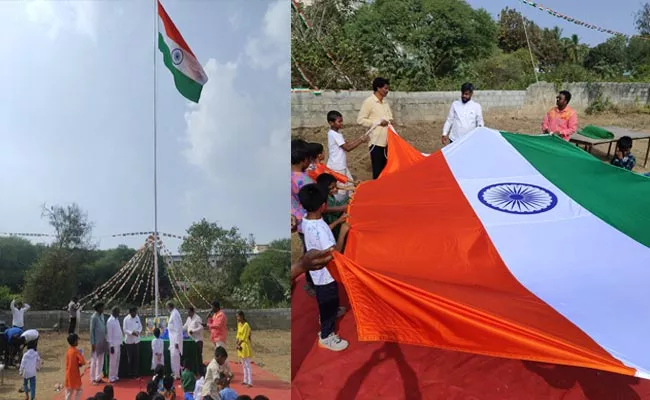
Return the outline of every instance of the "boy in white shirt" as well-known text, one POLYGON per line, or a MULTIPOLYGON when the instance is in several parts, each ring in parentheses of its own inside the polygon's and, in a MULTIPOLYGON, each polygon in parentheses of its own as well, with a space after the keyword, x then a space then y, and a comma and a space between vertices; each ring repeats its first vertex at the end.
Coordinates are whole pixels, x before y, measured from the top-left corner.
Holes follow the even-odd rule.
POLYGON ((35 400, 36 382, 36 376, 37 370, 41 368, 42 361, 38 353, 35 349, 36 341, 30 341, 27 345, 28 351, 23 354, 19 370, 20 374, 23 378, 23 388, 26 400, 35 400))
MULTIPOLYGON (((353 181, 353 178, 347 166, 347 153, 353 150, 363 143, 368 142, 370 137, 368 135, 364 135, 351 142, 347 142, 340 131, 343 125, 343 118, 341 113, 335 110, 333 110, 327 113, 327 119, 330 129, 328 132, 328 154, 327 167, 334 171, 343 174, 353 181)), ((339 202, 348 195, 347 191, 340 190, 335 196, 339 202)))
POLYGON ((442 144, 445 145, 451 142, 458 140, 477 127, 483 127, 484 123, 481 105, 471 100, 474 90, 474 86, 470 83, 464 83, 461 87, 461 100, 457 100, 452 103, 447 119, 443 127, 442 138, 442 144))
MULTIPOLYGON (((303 220, 302 224, 305 241, 306 250, 326 250, 334 248, 338 251, 342 251, 349 228, 347 223, 342 224, 337 243, 334 238, 332 231, 322 217, 322 213, 327 207, 327 200, 328 194, 316 184, 308 184, 301 188, 298 196, 301 204, 307 212, 303 220)), ((340 338, 335 331, 335 324, 339 307, 338 285, 329 272, 327 268, 309 272, 313 280, 319 309, 321 330, 319 340, 319 346, 334 351, 342 351, 348 347, 348 342, 340 338)))
POLYGON ((155 370, 158 365, 164 365, 164 341, 160 338, 161 332, 159 328, 155 328, 153 331, 154 338, 151 343, 152 349, 152 370, 155 370))

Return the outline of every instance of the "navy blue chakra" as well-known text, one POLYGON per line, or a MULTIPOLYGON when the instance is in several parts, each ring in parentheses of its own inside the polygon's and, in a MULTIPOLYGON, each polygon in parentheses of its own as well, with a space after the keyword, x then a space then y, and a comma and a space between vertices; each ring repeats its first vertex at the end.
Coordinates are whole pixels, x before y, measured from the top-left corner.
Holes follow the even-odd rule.
POLYGON ((179 48, 175 48, 171 53, 172 61, 174 65, 178 65, 182 63, 184 56, 183 51, 179 48))
POLYGON ((557 205, 557 196, 548 190, 539 186, 523 183, 500 183, 487 186, 480 190, 478 194, 479 201, 486 206, 495 210, 513 214, 536 214, 548 211, 557 205))

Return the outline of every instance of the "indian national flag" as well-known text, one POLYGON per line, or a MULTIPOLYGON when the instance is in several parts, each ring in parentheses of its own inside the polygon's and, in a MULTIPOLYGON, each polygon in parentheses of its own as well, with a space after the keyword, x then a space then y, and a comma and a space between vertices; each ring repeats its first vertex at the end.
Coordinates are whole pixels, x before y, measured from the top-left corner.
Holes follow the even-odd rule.
POLYGON ((181 94, 189 100, 198 103, 204 85, 208 79, 201 65, 181 35, 160 2, 158 0, 158 14, 159 18, 158 41, 158 49, 162 52, 165 64, 173 75, 176 87, 181 94))
POLYGON ((349 206, 351 228, 345 254, 336 254, 331 270, 344 284, 357 319, 359 339, 369 341, 392 341, 502 357, 587 367, 650 378, 650 179, 607 164, 571 144, 553 136, 528 136, 480 128, 427 158, 392 131, 389 136, 387 169, 378 180, 360 184, 349 206))

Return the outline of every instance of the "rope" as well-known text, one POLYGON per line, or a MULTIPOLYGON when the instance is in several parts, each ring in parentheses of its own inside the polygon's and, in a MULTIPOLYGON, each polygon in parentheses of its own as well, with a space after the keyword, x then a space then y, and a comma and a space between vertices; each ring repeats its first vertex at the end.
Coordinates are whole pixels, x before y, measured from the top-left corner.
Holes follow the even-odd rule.
POLYGON ((131 287, 125 298, 125 303, 129 299, 133 291, 136 287, 136 283, 138 286, 137 285, 136 296, 142 283, 142 279, 143 273, 147 272, 148 270, 149 264, 154 264, 152 263, 152 259, 151 257, 147 257, 146 259, 145 257, 143 268, 139 270, 138 275, 136 276, 134 284, 131 287))
MULTIPOLYGON (((170 271, 176 268, 173 263, 173 260, 168 255, 164 254, 163 253, 163 257, 168 266, 168 268, 170 271)), ((186 291, 177 283, 181 292, 185 297, 188 302, 192 307, 196 308, 196 307, 191 300, 187 295, 186 291)), ((174 271, 171 272, 174 273, 174 271)))
MULTIPOLYGON (((179 271, 183 278, 198 295, 204 301, 210 306, 211 306, 211 302, 208 301, 196 288, 193 284, 191 280, 188 279, 184 272, 182 268, 179 271)), ((171 256, 171 252, 167 249, 165 245, 163 244, 161 248, 162 251, 167 253, 171 256)))

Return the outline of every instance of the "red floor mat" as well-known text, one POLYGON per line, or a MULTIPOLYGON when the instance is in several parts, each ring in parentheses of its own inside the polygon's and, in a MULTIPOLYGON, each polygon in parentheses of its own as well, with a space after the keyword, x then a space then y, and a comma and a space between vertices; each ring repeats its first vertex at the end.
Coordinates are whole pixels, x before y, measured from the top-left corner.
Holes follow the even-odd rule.
MULTIPOLYGON (((262 369, 255 364, 252 364, 253 388, 248 388, 241 385, 241 364, 230 361, 235 376, 234 381, 231 386, 239 395, 246 394, 252 397, 261 394, 266 396, 272 400, 291 400, 289 383, 280 380, 270 373, 262 369)), ((146 386, 150 378, 135 379, 121 380, 113 384, 116 399, 123 400, 134 400, 138 392, 146 390, 146 386)), ((83 392, 82 399, 85 399, 102 390, 105 384, 95 386, 91 385, 86 375, 82 376, 83 392)), ((181 388, 176 389, 177 399, 182 399, 183 392, 181 388)), ((61 392, 53 398, 57 400, 64 400, 64 393, 61 392)), ((181 384, 177 381, 177 387, 181 384)))
MULTIPOLYGON (((292 400, 398 399, 495 400, 549 399, 566 400, 629 400, 650 399, 650 381, 588 369, 510 360, 387 342, 358 342, 356 334, 356 325, 352 313, 348 312, 339 322, 339 335, 350 342, 349 348, 338 353, 318 348, 316 341, 319 329, 316 299, 306 296, 303 277, 295 285, 292 300, 292 379, 291 388, 292 400)), ((349 304, 345 292, 341 290, 343 304, 349 304)))

